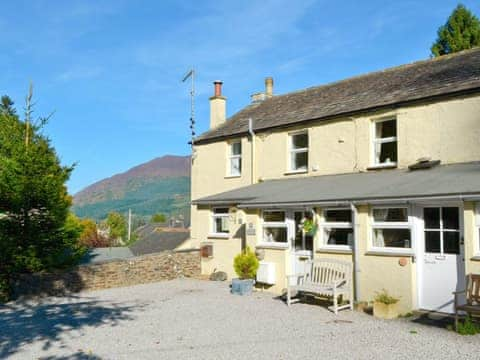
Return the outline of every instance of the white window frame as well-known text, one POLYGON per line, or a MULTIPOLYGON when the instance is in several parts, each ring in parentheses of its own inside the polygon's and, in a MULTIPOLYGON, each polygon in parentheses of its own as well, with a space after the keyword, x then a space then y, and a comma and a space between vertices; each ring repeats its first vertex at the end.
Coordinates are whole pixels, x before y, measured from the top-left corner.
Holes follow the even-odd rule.
POLYGON ((266 209, 262 211, 261 222, 261 232, 260 236, 259 245, 264 246, 284 248, 289 248, 290 244, 289 237, 288 220, 287 215, 288 217, 287 211, 283 210, 273 209, 266 209), (277 228, 285 228, 287 236, 287 242, 278 242, 272 241, 272 242, 264 240, 264 227, 277 228), (264 221, 264 216, 265 212, 282 212, 284 215, 284 222, 268 222, 264 221))
POLYGON ((226 177, 241 177, 243 168, 242 159, 243 148, 241 139, 236 141, 233 141, 228 143, 227 158, 227 173, 226 177), (232 173, 232 163, 234 159, 239 159, 240 165, 240 169, 239 173, 232 173), (240 144, 240 154, 237 155, 233 154, 233 149, 235 144, 240 144))
POLYGON ((396 166, 398 162, 398 120, 396 116, 386 118, 376 119, 372 121, 372 161, 373 167, 385 167, 396 166), (386 143, 391 143, 395 141, 397 148, 397 161, 383 162, 384 163, 377 162, 377 156, 376 152, 377 146, 386 143), (385 138, 377 138, 376 130, 377 124, 383 122, 391 121, 394 120, 395 122, 397 136, 385 138))
POLYGON ((325 233, 325 228, 351 229, 352 229, 352 236, 355 236, 354 231, 354 223, 353 225, 354 215, 350 208, 340 207, 331 207, 322 209, 322 214, 320 226, 321 232, 320 240, 321 242, 320 249, 329 249, 348 250, 352 250, 354 241, 354 238, 351 245, 344 245, 328 244, 328 238, 325 233), (351 212, 351 216, 352 222, 326 222, 326 212, 332 210, 342 210, 346 211, 347 210, 351 212))
POLYGON ((475 203, 475 235, 473 238, 475 239, 473 249, 473 256, 476 258, 480 258, 480 202, 476 202, 478 203, 475 203))
POLYGON ((415 246, 416 246, 414 238, 413 219, 412 211, 409 206, 401 205, 393 205, 372 206, 370 209, 370 222, 369 241, 369 245, 370 251, 388 253, 415 254, 415 246), (410 230, 410 247, 408 248, 384 247, 374 246, 374 229, 406 229, 410 230), (375 222, 374 218, 373 213, 375 209, 391 209, 394 208, 401 208, 407 210, 407 222, 375 222))
POLYGON ((230 216, 229 209, 228 207, 213 207, 211 211, 211 225, 210 227, 211 231, 209 235, 211 237, 228 238, 230 234, 230 223, 228 227, 228 232, 217 232, 216 225, 216 219, 221 218, 226 218, 228 222, 230 216), (215 212, 219 209, 226 209, 229 210, 225 213, 217 213, 215 212))
POLYGON ((302 130, 300 131, 292 132, 288 134, 288 173, 304 173, 308 172, 309 166, 309 156, 310 138, 308 130, 302 130), (305 169, 293 169, 293 155, 298 153, 307 153, 307 163, 305 169), (293 137, 298 135, 307 135, 307 147, 303 148, 293 148, 293 137))

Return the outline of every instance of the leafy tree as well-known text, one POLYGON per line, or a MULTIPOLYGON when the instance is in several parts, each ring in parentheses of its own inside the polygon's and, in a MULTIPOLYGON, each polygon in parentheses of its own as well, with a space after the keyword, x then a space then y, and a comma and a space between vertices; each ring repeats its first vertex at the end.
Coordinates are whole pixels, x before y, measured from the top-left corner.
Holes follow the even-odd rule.
POLYGON ((106 223, 110 230, 109 233, 111 238, 116 239, 120 238, 120 239, 124 240, 126 238, 127 232, 127 225, 124 216, 117 212, 110 212, 107 217, 106 222, 106 223))
POLYGON ((149 222, 154 223, 162 223, 166 222, 166 216, 164 214, 160 213, 157 213, 153 215, 152 214, 151 221, 149 222))
POLYGON ((480 46, 480 22, 478 18, 463 5, 459 4, 454 10, 448 19, 445 25, 441 26, 438 30, 438 35, 437 39, 431 48, 431 54, 435 57, 468 49, 478 46, 480 46))
POLYGON ((81 229, 72 222, 67 221, 71 202, 65 184, 73 170, 73 166, 62 166, 58 157, 48 138, 40 133, 47 120, 40 118, 34 124, 30 120, 32 109, 31 102, 32 94, 31 89, 26 106, 26 120, 20 120, 13 108, 13 102, 5 97, 1 99, 0 124, 0 291, 6 297, 8 290, 8 285, 17 273, 39 271, 70 264, 82 255, 83 249, 78 244, 78 238, 81 229))
POLYGON ((80 244, 88 248, 106 247, 110 246, 110 240, 108 237, 104 236, 98 232, 97 225, 95 221, 89 218, 84 219, 80 219, 72 214, 70 215, 75 218, 75 219, 82 229, 79 239, 80 244))

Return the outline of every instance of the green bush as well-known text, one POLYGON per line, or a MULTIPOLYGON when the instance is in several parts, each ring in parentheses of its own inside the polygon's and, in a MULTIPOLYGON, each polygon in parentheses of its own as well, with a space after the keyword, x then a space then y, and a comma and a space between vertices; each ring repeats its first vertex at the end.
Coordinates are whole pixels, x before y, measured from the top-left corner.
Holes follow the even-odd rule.
POLYGON ((387 290, 385 289, 384 288, 381 292, 377 292, 375 297, 374 300, 376 302, 382 303, 387 305, 396 304, 399 300, 399 298, 396 298, 388 294, 387 290))
POLYGON ((457 332, 462 335, 474 335, 480 333, 480 325, 476 323, 473 322, 470 316, 467 316, 467 317, 463 323, 461 321, 458 325, 457 332))
POLYGON ((240 279, 255 279, 259 264, 258 260, 255 255, 248 246, 243 252, 237 255, 234 259, 234 268, 236 272, 240 279))

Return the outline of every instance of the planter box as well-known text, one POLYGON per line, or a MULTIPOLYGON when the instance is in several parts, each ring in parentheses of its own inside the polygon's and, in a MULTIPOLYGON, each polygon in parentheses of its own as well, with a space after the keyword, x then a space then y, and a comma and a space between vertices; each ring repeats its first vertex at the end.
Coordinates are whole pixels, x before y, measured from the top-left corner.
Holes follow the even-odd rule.
POLYGON ((373 309, 373 315, 378 318, 387 319, 393 319, 398 317, 399 316, 398 309, 398 303, 392 304, 386 304, 379 302, 374 302, 373 309))
POLYGON ((243 280, 236 278, 232 280, 231 292, 232 294, 243 295, 249 295, 252 293, 254 284, 256 282, 252 279, 247 279, 243 280))

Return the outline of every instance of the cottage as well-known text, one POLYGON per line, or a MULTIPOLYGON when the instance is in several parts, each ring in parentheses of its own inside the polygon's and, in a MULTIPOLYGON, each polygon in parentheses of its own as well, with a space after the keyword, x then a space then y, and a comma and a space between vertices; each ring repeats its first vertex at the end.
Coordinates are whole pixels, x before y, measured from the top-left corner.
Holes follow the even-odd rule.
POLYGON ((464 289, 466 273, 480 273, 479 205, 480 201, 480 48, 455 54, 405 65, 283 95, 273 95, 273 79, 266 78, 265 92, 252 96, 253 103, 226 119, 226 98, 222 95, 221 82, 215 82, 215 92, 211 99, 211 129, 195 139, 192 169, 191 241, 202 249, 202 272, 207 275, 216 269, 224 271, 233 277, 233 258, 246 245, 256 249, 271 273, 268 289, 280 294, 287 285, 287 275, 301 272, 304 262, 315 257, 345 259, 353 263, 355 301, 369 301, 383 288, 399 298, 402 312, 418 309, 453 312, 453 291, 464 289))

